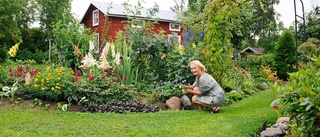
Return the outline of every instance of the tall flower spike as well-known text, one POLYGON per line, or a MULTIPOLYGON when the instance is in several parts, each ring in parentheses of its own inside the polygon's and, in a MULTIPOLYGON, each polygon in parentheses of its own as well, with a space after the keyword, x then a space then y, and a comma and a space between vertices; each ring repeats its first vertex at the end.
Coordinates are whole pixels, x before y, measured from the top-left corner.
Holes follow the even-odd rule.
POLYGON ((94 48, 94 44, 93 41, 90 40, 89 45, 89 52, 92 52, 94 48))

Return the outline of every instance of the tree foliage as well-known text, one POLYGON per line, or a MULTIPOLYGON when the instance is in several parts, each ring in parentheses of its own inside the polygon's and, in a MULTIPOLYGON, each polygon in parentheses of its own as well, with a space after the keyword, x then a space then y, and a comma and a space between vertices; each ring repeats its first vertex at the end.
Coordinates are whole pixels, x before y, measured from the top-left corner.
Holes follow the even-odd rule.
POLYGON ((13 43, 16 43, 22 40, 21 32, 21 29, 26 28, 35 21, 35 14, 36 10, 35 1, 33 0, 1 0, 0 3, 1 7, 0 8, 0 41, 13 41, 13 43))
POLYGON ((307 14, 305 18, 306 18, 306 25, 305 23, 306 31, 306 38, 304 41, 304 32, 303 23, 301 22, 299 23, 298 30, 298 39, 303 42, 309 38, 315 38, 320 39, 320 20, 320 6, 316 6, 318 7, 313 8, 313 10, 312 10, 308 13, 307 14))
POLYGON ((60 20, 64 20, 65 22, 69 22, 73 20, 74 19, 71 13, 71 0, 36 0, 40 7, 39 13, 40 15, 40 22, 41 28, 43 28, 46 33, 47 37, 47 41, 49 42, 49 60, 51 60, 51 45, 53 26, 56 22, 60 20))
POLYGON ((206 6, 205 12, 205 16, 207 16, 205 34, 205 40, 207 44, 203 51, 204 53, 204 58, 208 68, 208 72, 212 74, 217 80, 219 83, 223 79, 224 75, 228 73, 228 70, 232 68, 233 64, 231 60, 232 50, 233 52, 233 46, 231 42, 231 38, 233 37, 232 33, 237 27, 241 25, 241 18, 239 18, 239 14, 241 10, 241 8, 246 6, 246 4, 240 5, 239 4, 229 0, 222 0, 218 1, 214 1, 210 3, 206 6))
POLYGON ((286 80, 287 80, 288 76, 288 73, 290 73, 294 71, 295 59, 295 53, 296 49, 293 36, 291 32, 289 31, 285 31, 279 39, 277 46, 275 48, 274 55, 275 65, 275 69, 277 70, 279 78, 286 80))

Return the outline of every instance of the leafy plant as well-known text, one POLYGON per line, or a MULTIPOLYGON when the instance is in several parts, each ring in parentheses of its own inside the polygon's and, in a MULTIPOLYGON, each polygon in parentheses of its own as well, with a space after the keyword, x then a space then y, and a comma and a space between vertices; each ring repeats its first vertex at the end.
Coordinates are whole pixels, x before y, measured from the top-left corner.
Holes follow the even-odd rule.
POLYGON ((273 106, 278 103, 282 102, 285 106, 284 113, 292 116, 292 119, 298 128, 305 129, 301 131, 301 136, 317 136, 320 134, 319 130, 320 108, 319 109, 320 101, 319 99, 320 97, 319 91, 320 87, 320 78, 319 80, 320 72, 320 56, 314 56, 310 59, 314 62, 312 63, 314 67, 303 69, 299 69, 299 72, 289 73, 289 84, 287 85, 281 86, 275 83, 276 84, 271 85, 271 89, 276 93, 277 97, 271 104, 273 106))
POLYGON ((35 105, 39 105, 39 106, 43 104, 41 103, 43 103, 41 99, 35 98, 34 97, 33 102, 35 105))
POLYGON ((13 87, 6 86, 2 87, 2 90, 5 92, 1 93, 4 97, 5 96, 10 97, 10 102, 13 102, 14 100, 15 94, 18 89, 18 81, 17 81, 11 86, 13 87))
POLYGON ((275 72, 271 70, 272 69, 268 66, 261 66, 260 71, 258 75, 261 77, 265 78, 271 81, 276 82, 280 84, 282 84, 283 81, 278 78, 276 70, 275 72))
POLYGON ((295 63, 295 47, 294 40, 293 36, 290 31, 285 31, 279 39, 278 44, 275 48, 274 58, 275 62, 275 68, 277 71, 278 77, 281 79, 286 80, 288 77, 288 73, 290 73, 294 71, 294 69, 293 67, 295 63))

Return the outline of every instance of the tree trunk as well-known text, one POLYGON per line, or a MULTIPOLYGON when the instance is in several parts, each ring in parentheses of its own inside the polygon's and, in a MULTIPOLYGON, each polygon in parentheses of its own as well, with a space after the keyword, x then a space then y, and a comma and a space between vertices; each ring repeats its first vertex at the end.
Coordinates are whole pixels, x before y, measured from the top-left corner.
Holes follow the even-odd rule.
POLYGON ((50 63, 51 59, 51 41, 50 37, 48 37, 49 43, 49 55, 48 60, 50 63))

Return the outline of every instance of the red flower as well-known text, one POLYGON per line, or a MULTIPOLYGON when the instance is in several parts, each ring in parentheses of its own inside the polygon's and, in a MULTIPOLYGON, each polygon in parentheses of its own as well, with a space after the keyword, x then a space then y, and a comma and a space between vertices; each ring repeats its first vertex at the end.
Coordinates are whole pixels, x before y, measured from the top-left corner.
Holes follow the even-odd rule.
POLYGON ((278 110, 279 108, 280 107, 276 105, 272 107, 274 108, 272 109, 278 110))
POLYGON ((72 78, 72 82, 73 84, 76 80, 76 78, 72 78))
POLYGON ((290 131, 286 134, 291 135, 293 133, 290 131))
POLYGON ((107 76, 110 76, 111 74, 110 68, 108 68, 107 71, 107 76))
POLYGON ((106 74, 102 74, 101 79, 104 80, 106 76, 106 74))
POLYGON ((78 48, 74 43, 73 47, 74 51, 78 51, 78 48))
POLYGON ((22 72, 23 70, 23 68, 20 64, 18 67, 18 72, 22 72))
POLYGON ((89 79, 90 81, 94 80, 94 74, 90 74, 92 75, 89 75, 89 79))
POLYGON ((26 66, 26 71, 28 71, 29 70, 28 63, 26 66))
POLYGON ((119 75, 117 79, 120 83, 120 81, 121 79, 119 75))
POLYGON ((29 72, 31 76, 33 76, 37 74, 38 70, 34 69, 33 70, 29 70, 31 71, 29 72))
POLYGON ((114 73, 116 76, 118 72, 118 68, 117 67, 114 71, 114 73))
POLYGON ((124 81, 128 80, 127 79, 127 77, 125 73, 123 77, 124 81))
POLYGON ((20 78, 22 76, 22 72, 18 72, 17 74, 20 78))
POLYGON ((76 78, 77 77, 81 77, 81 75, 82 75, 80 70, 77 70, 76 78))
POLYGON ((112 82, 115 82, 114 78, 113 80, 112 78, 112 82))
POLYGON ((10 72, 12 72, 12 68, 10 66, 9 71, 10 72))

